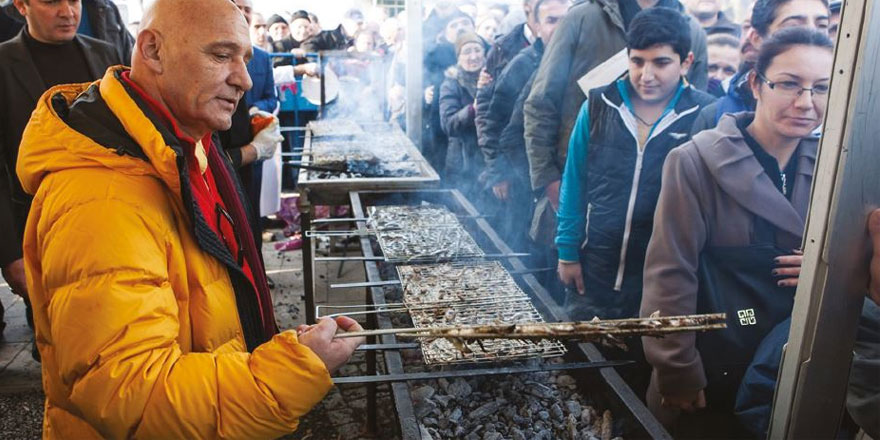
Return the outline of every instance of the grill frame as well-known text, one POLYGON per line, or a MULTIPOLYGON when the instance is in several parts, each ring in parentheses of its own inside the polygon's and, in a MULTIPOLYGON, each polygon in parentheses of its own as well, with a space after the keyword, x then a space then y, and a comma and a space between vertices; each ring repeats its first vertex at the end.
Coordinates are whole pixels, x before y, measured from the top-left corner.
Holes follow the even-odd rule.
MULTIPOLYGON (((464 225, 481 247, 487 252, 512 253, 510 249, 484 219, 480 217, 476 208, 457 190, 439 189, 422 189, 405 191, 383 190, 351 191, 349 195, 353 217, 365 219, 367 206, 425 202, 445 205, 457 215, 471 217, 464 225)), ((584 372, 576 376, 582 389, 589 389, 589 396, 598 404, 611 410, 620 421, 624 437, 668 439, 672 438, 613 368, 603 368, 584 372)), ((530 298, 538 311, 550 321, 570 321, 569 317, 554 301, 520 259, 511 257, 502 263, 507 269, 519 273, 513 277, 517 283, 530 298)), ((409 392, 410 386, 405 382, 395 382, 390 384, 402 439, 419 440, 421 436, 409 392)), ((576 362, 586 360, 592 362, 604 362, 605 358, 592 343, 569 344, 566 359, 576 362)), ((386 373, 392 375, 405 373, 400 353, 395 351, 384 351, 383 356, 386 373)), ((386 314, 370 314, 368 318, 368 328, 392 328, 391 318, 386 314)), ((386 304, 384 287, 376 286, 367 289, 367 302, 379 306, 386 304)), ((365 267, 368 282, 383 281, 379 268, 379 261, 365 261, 365 267)), ((371 244, 371 237, 359 237, 364 256, 375 257, 371 244)), ((394 335, 383 335, 371 339, 367 343, 400 344, 394 335)), ((361 220, 357 222, 358 228, 366 228, 367 220, 361 220)))

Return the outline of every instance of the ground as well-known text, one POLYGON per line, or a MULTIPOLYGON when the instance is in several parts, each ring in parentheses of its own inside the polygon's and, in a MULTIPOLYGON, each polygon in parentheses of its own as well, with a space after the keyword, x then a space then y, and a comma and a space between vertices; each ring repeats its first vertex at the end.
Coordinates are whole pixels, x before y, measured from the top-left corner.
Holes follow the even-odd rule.
MULTIPOLYGON (((43 399, 39 365, 31 357, 32 336, 24 317, 25 308, 21 298, 13 295, 6 284, 0 284, 0 298, 6 310, 7 326, 0 341, 0 439, 36 439, 41 437, 43 399)), ((284 438, 306 440, 375 438, 365 432, 365 388, 361 386, 334 387, 325 399, 310 415, 303 419, 297 432, 284 438)), ((292 328, 304 322, 302 258, 300 250, 278 253, 272 243, 264 243, 263 253, 268 275, 277 283, 273 295, 277 319, 281 328, 292 328)), ((362 262, 346 262, 340 271, 339 263, 317 263, 316 302, 320 304, 364 304, 364 289, 329 290, 330 282, 348 282, 365 281, 362 262)), ((394 438, 387 433, 396 432, 387 387, 379 387, 379 424, 383 439, 394 438)), ((356 354, 352 361, 340 374, 349 375, 364 374, 366 370, 362 355, 356 354)))

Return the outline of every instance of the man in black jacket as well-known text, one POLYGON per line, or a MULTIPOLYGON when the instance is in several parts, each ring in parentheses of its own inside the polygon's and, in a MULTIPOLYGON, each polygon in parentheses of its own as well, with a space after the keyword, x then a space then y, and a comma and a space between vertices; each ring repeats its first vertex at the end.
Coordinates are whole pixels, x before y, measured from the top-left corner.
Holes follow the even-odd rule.
POLYGON ((42 93, 51 87, 60 84, 88 82, 99 78, 109 66, 123 63, 120 53, 108 43, 89 37, 76 34, 80 20, 81 3, 76 0, 62 0, 51 3, 33 0, 14 0, 17 11, 26 19, 27 24, 16 37, 0 45, 0 86, 0 194, 0 268, 12 291, 27 299, 27 290, 22 259, 22 236, 31 198, 25 194, 15 176, 15 171, 18 148, 25 126, 42 93))
POLYGON ((530 89, 531 81, 541 61, 545 42, 550 40, 557 26, 568 10, 568 0, 538 0, 535 5, 534 14, 538 39, 533 44, 519 52, 505 67, 494 82, 494 92, 487 107, 487 117, 479 140, 486 164, 485 179, 498 204, 499 214, 492 218, 495 227, 515 250, 524 250, 528 245, 528 226, 531 218, 532 200, 529 182, 529 171, 524 144, 521 111, 523 101, 518 99, 524 89, 530 89), (517 109, 517 101, 519 105, 518 127, 519 139, 503 139, 503 133, 512 121, 512 115, 517 109))
MULTIPOLYGON (((508 33, 496 39, 493 43, 487 55, 486 66, 483 75, 485 84, 477 90, 475 123, 477 128, 478 142, 481 147, 485 144, 483 132, 489 119, 498 117, 490 114, 489 106, 494 92, 494 81, 512 59, 525 48, 534 43, 538 36, 538 20, 535 13, 537 0, 524 0, 523 9, 526 15, 526 22, 516 26, 508 33)), ((544 41, 545 45, 550 41, 544 41)))
MULTIPOLYGON (((115 48, 123 64, 129 64, 134 43, 134 39, 125 27, 120 13, 117 6, 111 0, 82 0, 81 17, 78 33, 107 42, 115 48)), ((25 19, 17 10, 13 1, 8 0, 2 8, 0 15, 6 15, 0 18, 0 42, 6 41, 17 35, 25 23, 25 19)))

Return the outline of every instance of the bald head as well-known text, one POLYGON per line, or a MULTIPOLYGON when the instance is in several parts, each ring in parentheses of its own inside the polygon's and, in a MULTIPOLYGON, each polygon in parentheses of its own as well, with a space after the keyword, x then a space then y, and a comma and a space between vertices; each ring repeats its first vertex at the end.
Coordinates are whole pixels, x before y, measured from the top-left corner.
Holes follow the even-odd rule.
POLYGON ((197 139, 212 131, 229 129, 231 118, 238 101, 252 85, 245 66, 252 54, 247 23, 236 5, 228 0, 156 0, 144 14, 132 58, 131 78, 150 95, 165 106, 185 133, 197 139))

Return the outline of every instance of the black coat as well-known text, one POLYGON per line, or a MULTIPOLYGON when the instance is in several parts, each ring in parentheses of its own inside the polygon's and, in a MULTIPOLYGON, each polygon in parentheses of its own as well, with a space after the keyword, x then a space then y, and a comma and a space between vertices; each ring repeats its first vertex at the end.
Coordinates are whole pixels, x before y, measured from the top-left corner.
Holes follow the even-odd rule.
POLYGON ((442 173, 444 166, 448 141, 447 136, 441 125, 439 98, 441 93, 441 86, 445 78, 445 71, 457 62, 454 46, 442 38, 432 43, 425 53, 423 65, 423 87, 434 87, 434 98, 430 104, 424 106, 422 119, 423 129, 422 151, 428 161, 437 171, 442 173))
POLYGON ((472 195, 479 191, 478 177, 483 168, 483 161, 482 156, 477 145, 476 132, 474 121, 473 95, 453 77, 447 77, 442 84, 439 95, 440 118, 443 130, 448 137, 448 148, 446 156, 445 167, 447 180, 460 189, 467 195, 472 195))
MULTIPOLYGON (((526 176, 528 172, 524 146, 524 142, 518 142, 513 145, 501 141, 502 134, 508 124, 515 109, 515 105, 522 91, 529 83, 540 63, 543 52, 543 43, 538 39, 535 44, 524 49, 509 62, 502 72, 494 82, 494 92, 491 96, 491 100, 488 106, 484 126, 479 133, 478 141, 486 162, 489 185, 509 179, 514 163, 526 166, 525 172, 526 176), (521 144, 524 147, 520 150, 511 148, 521 144)), ((479 105, 476 112, 479 119, 479 105)))
MULTIPOLYGON (((122 63, 126 65, 130 64, 134 41, 124 24, 118 8, 111 0, 85 0, 82 4, 88 15, 94 38, 107 42, 115 48, 122 63)), ((0 43, 9 39, 2 36, 14 37, 24 25, 25 19, 18 12, 10 1, 3 9, 1 14, 11 18, 8 29, 6 25, 7 20, 0 20, 4 27, 0 32, 0 43), (7 31, 13 31, 10 35, 7 31)))
POLYGON ((317 34, 302 42, 301 47, 307 52, 315 52, 337 50, 345 50, 353 44, 353 40, 346 35, 341 24, 336 29, 330 30, 323 30, 317 34))
MULTIPOLYGON (((502 72, 511 60, 525 48, 530 45, 524 34, 525 23, 516 26, 508 33, 496 39, 487 53, 486 70, 492 77, 494 81, 498 81, 502 72)), ((492 117, 489 113, 489 106, 494 94, 495 82, 479 89, 477 93, 476 118, 476 123, 480 146, 484 145, 483 132, 486 128, 487 120, 492 117)))
MULTIPOLYGON (((21 257, 21 239, 31 199, 22 189, 15 173, 18 148, 23 132, 40 97, 47 89, 29 53, 22 31, 16 37, 0 45, 0 60, 4 60, 0 65, 0 156, 2 160, 0 167, 0 178, 3 182, 0 186, 0 208, 10 205, 12 209, 0 209, 0 267, 21 257)), ((119 53, 108 43, 78 34, 74 39, 86 57, 90 73, 96 79, 101 78, 108 67, 122 63, 119 53)))

